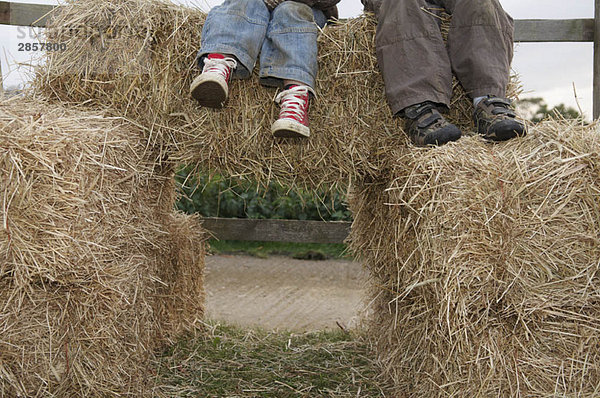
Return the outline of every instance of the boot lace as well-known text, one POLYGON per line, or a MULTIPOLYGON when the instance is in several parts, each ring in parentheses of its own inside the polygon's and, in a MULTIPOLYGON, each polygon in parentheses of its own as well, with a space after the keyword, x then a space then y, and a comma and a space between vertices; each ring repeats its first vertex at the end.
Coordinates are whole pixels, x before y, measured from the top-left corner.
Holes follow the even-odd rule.
POLYGON ((296 86, 283 91, 276 96, 275 101, 277 104, 281 105, 280 118, 292 118, 299 121, 303 121, 308 103, 308 87, 304 86, 296 86))
POLYGON ((210 72, 214 73, 218 73, 222 75, 227 82, 229 79, 229 77, 232 70, 237 68, 237 61, 229 56, 225 58, 206 58, 204 61, 204 65, 202 73, 210 72))

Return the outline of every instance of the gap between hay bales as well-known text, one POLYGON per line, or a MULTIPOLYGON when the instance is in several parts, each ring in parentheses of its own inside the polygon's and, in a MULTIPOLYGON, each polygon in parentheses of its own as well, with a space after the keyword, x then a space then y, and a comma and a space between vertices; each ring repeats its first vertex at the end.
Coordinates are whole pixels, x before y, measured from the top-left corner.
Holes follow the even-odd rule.
POLYGON ((209 318, 245 327, 259 327, 271 330, 276 329, 306 332, 325 329, 338 330, 340 325, 345 328, 353 328, 360 324, 364 307, 365 291, 367 276, 359 263, 347 260, 306 261, 279 256, 272 256, 267 259, 245 256, 214 255, 206 257, 206 313, 209 318))

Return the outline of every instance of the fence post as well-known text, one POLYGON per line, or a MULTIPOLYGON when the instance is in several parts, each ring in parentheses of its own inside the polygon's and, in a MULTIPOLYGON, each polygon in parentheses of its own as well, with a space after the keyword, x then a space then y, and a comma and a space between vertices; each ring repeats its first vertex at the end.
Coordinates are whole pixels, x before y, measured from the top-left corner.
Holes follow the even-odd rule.
POLYGON ((598 119, 600 115, 600 0, 595 0, 594 27, 594 59, 593 82, 593 118, 598 119))
POLYGON ((3 80, 3 78, 1 60, 0 58, 0 97, 1 99, 4 95, 3 80))
MULTIPOLYGON (((6 4, 1 4, 0 7, 0 21, 6 19, 10 20, 10 5, 6 4)), ((0 58, 0 98, 4 97, 3 79, 2 68, 2 63, 0 58)))

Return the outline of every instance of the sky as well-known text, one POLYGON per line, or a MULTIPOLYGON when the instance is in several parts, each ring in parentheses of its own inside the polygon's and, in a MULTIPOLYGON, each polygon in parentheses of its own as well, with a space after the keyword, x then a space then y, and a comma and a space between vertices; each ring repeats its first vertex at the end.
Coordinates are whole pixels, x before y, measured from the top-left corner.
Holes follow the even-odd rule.
MULTIPOLYGON (((543 97, 550 106, 562 103, 577 109, 579 105, 586 116, 591 119, 592 104, 593 43, 516 43, 512 69, 519 77, 525 91, 522 97, 543 97)), ((515 19, 525 19, 529 18, 546 19, 594 18, 594 0, 499 0, 505 10, 515 19)), ((21 84, 28 79, 29 68, 22 65, 32 63, 29 53, 17 52, 18 42, 33 42, 34 40, 19 38, 21 32, 15 27, 0 26, 0 56, 5 87, 21 84)), ((341 0, 338 6, 341 18, 357 17, 362 11, 360 0, 341 0)), ((200 8, 207 11, 213 6, 222 2, 222 0, 173 0, 176 2, 200 8)), ((57 4, 56 0, 11 0, 15 2, 30 2, 50 4, 57 4)))

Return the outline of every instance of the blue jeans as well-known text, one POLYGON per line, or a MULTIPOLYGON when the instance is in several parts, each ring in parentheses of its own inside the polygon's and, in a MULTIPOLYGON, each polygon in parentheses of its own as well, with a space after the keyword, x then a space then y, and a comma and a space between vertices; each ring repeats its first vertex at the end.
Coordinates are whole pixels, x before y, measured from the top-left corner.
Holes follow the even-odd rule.
POLYGON ((238 66, 233 75, 238 78, 249 78, 260 53, 260 66, 259 75, 261 83, 265 85, 280 87, 283 80, 296 80, 314 89, 315 80, 318 68, 317 61, 317 44, 318 26, 323 27, 327 21, 322 11, 311 8, 305 4, 292 1, 284 1, 270 13, 263 0, 225 0, 224 3, 211 9, 207 16, 202 32, 200 49, 198 53, 198 62, 201 68, 208 53, 232 54, 238 61, 238 66))

